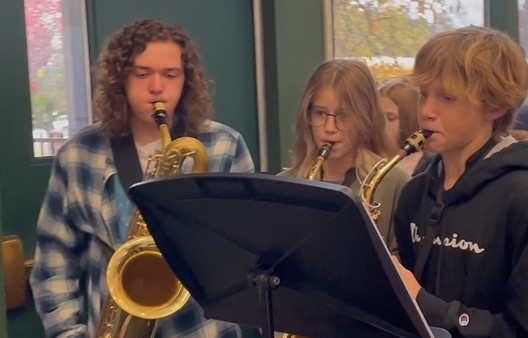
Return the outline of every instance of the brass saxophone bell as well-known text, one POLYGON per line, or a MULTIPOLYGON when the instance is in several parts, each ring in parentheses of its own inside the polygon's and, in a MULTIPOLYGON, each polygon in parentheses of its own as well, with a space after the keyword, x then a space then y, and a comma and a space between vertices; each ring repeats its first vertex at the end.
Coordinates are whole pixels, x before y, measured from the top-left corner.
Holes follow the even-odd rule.
POLYGON ((108 276, 107 281, 108 291, 122 310, 139 318, 152 320, 165 317, 179 310, 189 299, 190 295, 176 277, 158 250, 151 236, 141 236, 128 241, 121 246, 112 257, 108 265, 108 276))

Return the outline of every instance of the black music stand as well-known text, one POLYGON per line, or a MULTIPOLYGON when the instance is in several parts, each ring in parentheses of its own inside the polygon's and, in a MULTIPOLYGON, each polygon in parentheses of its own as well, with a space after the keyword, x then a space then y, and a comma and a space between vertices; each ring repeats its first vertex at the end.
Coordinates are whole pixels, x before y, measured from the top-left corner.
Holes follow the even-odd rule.
POLYGON ((433 337, 420 311, 405 289, 379 233, 360 202, 348 188, 332 184, 263 174, 218 173, 214 174, 190 174, 138 183, 130 187, 130 196, 141 212, 159 249, 175 273, 197 302, 203 307, 206 317, 263 328, 264 338, 273 337, 273 330, 313 337, 433 337))

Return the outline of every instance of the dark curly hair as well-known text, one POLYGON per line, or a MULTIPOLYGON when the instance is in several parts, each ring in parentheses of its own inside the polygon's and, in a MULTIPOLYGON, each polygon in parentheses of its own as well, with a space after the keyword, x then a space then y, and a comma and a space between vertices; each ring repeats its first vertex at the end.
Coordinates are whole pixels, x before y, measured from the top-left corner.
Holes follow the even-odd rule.
POLYGON ((120 136, 130 134, 131 130, 129 124, 130 109, 124 90, 124 84, 132 68, 134 58, 145 50, 148 42, 174 42, 182 48, 182 59, 185 81, 180 100, 175 109, 172 130, 178 135, 194 135, 203 121, 208 118, 211 113, 211 102, 199 57, 195 48, 189 38, 179 26, 167 24, 156 20, 149 19, 137 21, 123 28, 108 39, 97 60, 96 69, 97 85, 93 100, 93 107, 95 116, 101 123, 103 130, 111 136, 120 136))

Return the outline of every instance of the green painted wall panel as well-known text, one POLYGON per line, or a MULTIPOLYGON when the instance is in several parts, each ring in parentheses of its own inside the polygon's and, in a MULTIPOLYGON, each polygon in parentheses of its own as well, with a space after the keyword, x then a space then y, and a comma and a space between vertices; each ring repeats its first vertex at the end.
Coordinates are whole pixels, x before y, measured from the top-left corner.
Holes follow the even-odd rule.
MULTIPOLYGON (((3 266, 0 266, 0 290, 3 292, 0 292, 0 337, 7 337, 7 325, 6 315, 5 292, 2 290, 5 290, 4 273, 3 266)), ((3 262, 3 250, 0 250, 0 262, 3 262)), ((1 220, 0 223, 0 238, 3 236, 1 220)), ((0 188, 0 206, 1 204, 1 190, 0 188)), ((1 219, 1 208, 0 211, 0 221, 1 219)))
POLYGON ((489 0, 489 7, 490 11, 489 15, 490 21, 490 26, 495 28, 506 33, 513 39, 516 41, 519 41, 519 22, 517 12, 518 4, 518 0, 489 0))
POLYGON ((275 5, 277 64, 277 89, 279 116, 280 149, 282 166, 288 166, 290 162, 289 150, 294 140, 294 122, 299 102, 305 85, 311 73, 324 59, 322 23, 322 0, 276 0, 275 5))

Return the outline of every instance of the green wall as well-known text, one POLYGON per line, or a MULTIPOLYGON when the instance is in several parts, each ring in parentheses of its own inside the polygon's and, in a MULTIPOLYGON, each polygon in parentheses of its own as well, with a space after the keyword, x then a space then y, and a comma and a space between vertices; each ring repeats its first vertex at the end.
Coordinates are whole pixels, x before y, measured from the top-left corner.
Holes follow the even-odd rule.
POLYGON ((265 94, 267 141, 268 172, 277 173, 290 162, 289 150, 294 140, 294 122, 298 104, 305 84, 313 69, 324 60, 322 22, 322 0, 261 0, 262 11, 264 62, 265 94))
MULTIPOLYGON (((5 293, 0 291, 0 337, 7 337, 7 322, 6 318, 5 297, 5 293)), ((4 290, 5 286, 4 278, 3 273, 3 269, 0 269, 0 290, 4 290)), ((3 250, 0 250, 0 262, 3 262, 3 250)), ((0 237, 3 235, 1 221, 0 222, 0 237)), ((1 204, 1 190, 0 188, 0 206, 1 204)), ((0 221, 1 219, 1 208, 0 210, 0 221)))
POLYGON ((507 33, 510 37, 516 41, 519 41, 519 30, 517 10, 518 5, 516 0, 489 0, 490 16, 490 26, 507 33))
POLYGON ((264 41, 266 90, 266 95, 268 142, 268 152, 270 172, 277 172, 290 163, 289 150, 294 140, 294 122, 299 101, 307 79, 316 66, 324 60, 322 22, 322 0, 283 0, 267 1, 263 0, 264 41))

